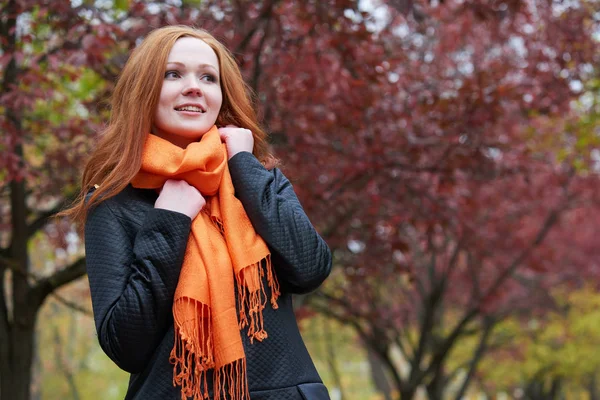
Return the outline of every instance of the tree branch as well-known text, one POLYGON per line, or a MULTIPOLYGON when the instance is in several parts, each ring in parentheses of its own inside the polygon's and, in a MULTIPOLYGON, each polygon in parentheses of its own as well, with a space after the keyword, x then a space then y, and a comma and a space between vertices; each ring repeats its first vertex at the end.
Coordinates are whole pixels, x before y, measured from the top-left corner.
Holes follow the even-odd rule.
POLYGON ((429 295, 428 295, 424 304, 425 309, 423 318, 422 318, 419 330, 420 334, 419 343, 414 357, 411 361, 410 381, 412 385, 416 387, 424 375, 421 369, 421 363, 426 352, 426 348, 428 344, 432 326, 434 322, 436 308, 441 298, 441 286, 433 286, 429 295))
POLYGON ((27 232, 28 238, 31 238, 35 233, 46 225, 53 216, 62 210, 67 206, 71 204, 76 197, 73 195, 69 195, 61 201, 54 207, 52 209, 41 212, 38 214, 36 219, 27 226, 27 232))
POLYGON ((337 364, 336 356, 336 352, 334 350, 334 335, 330 326, 331 322, 331 318, 324 318, 322 321, 323 327, 322 325, 324 339, 325 343, 326 353, 326 360, 333 378, 333 382, 340 392, 341 396, 339 397, 344 400, 344 393, 342 381, 337 364))
MULTIPOLYGON (((551 228, 557 220, 561 208, 557 208, 549 214, 533 242, 516 257, 511 264, 496 280, 492 286, 483 297, 484 299, 494 293, 514 271, 529 255, 533 249, 541 243, 551 228)), ((480 303, 473 306, 468 310, 460 321, 446 338, 432 359, 424 375, 431 373, 437 364, 441 363, 448 353, 455 341, 463 334, 463 330, 468 323, 479 313, 479 309, 480 303)))
POLYGON ((250 42, 252 38, 258 29, 262 22, 270 17, 272 10, 275 5, 280 0, 271 0, 265 7, 262 11, 253 27, 248 31, 242 40, 238 44, 235 48, 234 54, 238 54, 244 51, 250 42))
POLYGON ((456 326, 448 337, 444 340, 443 344, 439 347, 426 370, 422 375, 423 376, 430 374, 436 367, 437 365, 441 363, 448 353, 452 346, 459 337, 464 333, 464 329, 467 325, 478 313, 478 307, 471 307, 456 326))
POLYGON ((85 275, 86 271, 85 257, 82 257, 71 265, 55 272, 51 276, 38 280, 31 289, 31 297, 41 305, 46 297, 60 287, 73 281, 85 275))
POLYGON ((479 276, 479 270, 475 266, 475 257, 472 252, 467 252, 467 268, 470 274, 472 282, 471 297, 475 302, 480 301, 481 297, 481 292, 479 276))
POLYGON ((508 268, 505 269, 486 292, 483 297, 484 299, 494 294, 495 291, 503 284, 505 280, 512 276, 521 263, 527 258, 536 247, 540 245, 549 232, 552 227, 558 220, 558 216, 562 210, 560 207, 551 211, 544 222, 543 226, 539 231, 531 245, 522 251, 520 255, 515 258, 508 268))
POLYGON ((436 285, 436 281, 437 251, 433 243, 433 238, 434 232, 429 232, 427 236, 427 248, 430 252, 430 259, 427 270, 428 272, 429 286, 432 290, 436 285))
POLYGON ((325 303, 337 303, 342 305, 346 311, 351 310, 346 306, 344 306, 345 302, 341 299, 336 298, 320 291, 317 291, 311 299, 310 305, 317 311, 322 313, 325 315, 335 319, 343 324, 352 326, 361 337, 368 337, 366 332, 359 322, 360 317, 355 315, 351 316, 355 318, 353 318, 336 313, 331 307, 325 306, 315 301, 315 299, 319 298, 323 299, 325 303))
POLYGON ((61 350, 63 346, 58 327, 54 326, 55 355, 57 362, 64 373, 68 384, 71 390, 73 400, 80 400, 79 392, 76 385, 73 373, 70 368, 65 361, 61 350))
MULTIPOLYGON (((410 234, 416 231, 411 225, 404 224, 400 224, 400 230, 404 237, 411 241, 412 246, 411 249, 415 255, 415 259, 423 261, 426 258, 420 247, 419 241, 416 235, 410 234)), ((424 301, 426 294, 425 288, 419 276, 415 276, 414 281, 418 292, 422 300, 424 301)))
POLYGON ((254 92, 254 93, 258 93, 259 85, 259 80, 261 72, 260 57, 265 43, 268 36, 270 32, 271 20, 267 19, 266 25, 263 31, 263 36, 262 36, 257 49, 255 49, 254 66, 253 73, 251 81, 251 86, 254 92))
POLYGON ((403 353, 405 359, 414 358, 417 350, 415 341, 412 340, 411 335, 410 329, 402 329, 399 333, 395 340, 396 343, 399 347, 403 353), (407 345, 401 344, 403 338, 407 345), (409 354, 407 350, 410 350, 410 354, 409 354))
POLYGON ((401 340, 403 339, 402 330, 401 332, 397 332, 393 341, 398 347, 404 358, 412 357, 414 353, 414 349, 412 347, 412 343, 411 343, 409 338, 404 338, 408 343, 409 350, 408 348, 407 350, 407 345, 401 340), (412 351, 409 355, 408 350, 412 351))
POLYGON ((10 256, 10 248, 0 248, 0 262, 4 262, 5 258, 7 260, 10 256))
MULTIPOLYGON (((2 264, 4 264, 3 260, 0 260, 0 333, 6 333, 8 334, 10 330, 10 326, 8 314, 8 309, 6 301, 5 282, 5 271, 7 268, 2 264)), ((8 343, 8 338, 0 337, 1 341, 4 343, 8 343)))
POLYGON ((450 281, 451 275, 457 264, 460 254, 463 249, 464 243, 466 240, 464 233, 459 239, 455 246, 454 250, 453 250, 449 261, 448 262, 445 275, 443 273, 443 278, 446 283, 450 281))
MULTIPOLYGON (((326 316, 336 319, 343 324, 352 326, 354 328, 365 344, 378 354, 383 362, 387 367, 395 382, 398 390, 402 389, 405 385, 405 383, 402 379, 396 367, 387 354, 378 349, 380 342, 380 338, 375 338, 370 336, 359 323, 358 320, 349 318, 336 313, 329 307, 317 304, 312 304, 313 307, 319 312, 326 316)), ((339 300, 326 295, 324 293, 320 294, 325 298, 339 300)))
POLYGON ((49 295, 52 297, 60 303, 69 308, 82 314, 93 318, 93 312, 85 308, 80 305, 65 298, 55 292, 54 292, 49 295))
POLYGON ((497 321, 490 319, 484 322, 485 327, 475 353, 472 358, 469 367, 467 374, 462 384, 460 389, 456 395, 454 400, 459 400, 463 398, 470 383, 475 373, 477 367, 487 348, 488 341, 492 331, 495 326, 497 321))

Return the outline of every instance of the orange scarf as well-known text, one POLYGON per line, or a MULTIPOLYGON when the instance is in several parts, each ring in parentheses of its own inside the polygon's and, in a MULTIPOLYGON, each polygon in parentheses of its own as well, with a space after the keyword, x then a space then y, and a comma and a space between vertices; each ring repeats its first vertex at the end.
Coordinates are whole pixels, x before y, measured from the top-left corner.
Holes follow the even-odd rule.
POLYGON ((226 147, 221 141, 217 128, 213 127, 200 141, 192 143, 184 149, 152 134, 148 135, 143 152, 141 169, 132 181, 134 188, 160 189, 167 179, 184 180, 198 189, 207 201, 207 205, 193 221, 174 299, 175 343, 170 358, 174 366, 173 384, 181 386, 182 399, 193 396, 194 400, 208 397, 206 370, 214 368, 213 390, 215 400, 228 396, 234 400, 249 399, 245 355, 239 330, 248 326, 248 337, 261 341, 267 337, 263 324, 262 312, 267 298, 262 278, 266 275, 271 292, 271 306, 276 309, 279 287, 270 263, 270 253, 264 241, 255 231, 241 203, 234 195, 234 189, 227 165, 228 160, 226 147), (234 276, 238 290, 239 324, 237 320, 234 276))

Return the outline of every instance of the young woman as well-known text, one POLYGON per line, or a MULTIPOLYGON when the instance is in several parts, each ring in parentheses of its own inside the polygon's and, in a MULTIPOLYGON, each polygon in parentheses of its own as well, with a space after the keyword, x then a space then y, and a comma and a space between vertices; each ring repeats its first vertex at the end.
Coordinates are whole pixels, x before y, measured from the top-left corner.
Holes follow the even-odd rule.
POLYGON ((119 367, 131 373, 126 399, 244 399, 269 400, 330 398, 301 339, 292 308, 292 293, 306 293, 320 286, 331 270, 331 252, 310 223, 286 177, 275 166, 239 70, 229 51, 206 31, 183 26, 172 26, 154 30, 132 53, 113 92, 111 121, 84 169, 80 199, 68 213, 85 225, 86 260, 96 326, 101 347, 119 367))

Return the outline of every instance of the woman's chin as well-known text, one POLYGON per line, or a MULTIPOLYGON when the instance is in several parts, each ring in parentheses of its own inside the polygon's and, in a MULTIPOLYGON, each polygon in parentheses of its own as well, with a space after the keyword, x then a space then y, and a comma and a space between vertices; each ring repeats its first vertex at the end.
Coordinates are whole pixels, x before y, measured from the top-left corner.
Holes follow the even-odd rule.
POLYGON ((208 130, 206 132, 202 131, 181 131, 177 133, 170 133, 162 131, 153 132, 153 134, 166 140, 179 147, 186 148, 190 143, 197 142, 201 139, 208 130))

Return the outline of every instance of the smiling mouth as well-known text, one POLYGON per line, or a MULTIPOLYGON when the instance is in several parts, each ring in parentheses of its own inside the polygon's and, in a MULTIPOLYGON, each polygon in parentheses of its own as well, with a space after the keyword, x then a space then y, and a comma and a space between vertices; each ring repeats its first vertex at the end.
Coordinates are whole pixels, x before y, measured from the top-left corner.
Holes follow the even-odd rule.
POLYGON ((176 107, 175 110, 178 111, 184 111, 193 112, 202 113, 206 112, 200 107, 194 106, 185 106, 181 107, 176 107))

